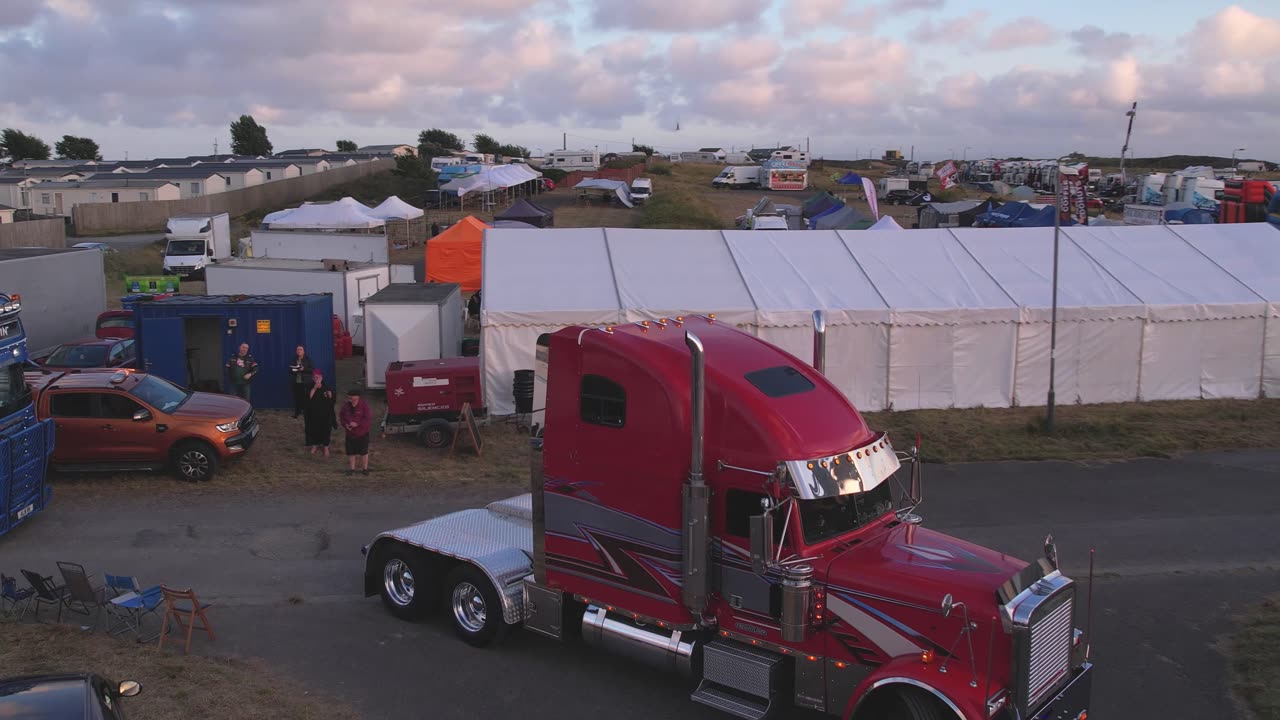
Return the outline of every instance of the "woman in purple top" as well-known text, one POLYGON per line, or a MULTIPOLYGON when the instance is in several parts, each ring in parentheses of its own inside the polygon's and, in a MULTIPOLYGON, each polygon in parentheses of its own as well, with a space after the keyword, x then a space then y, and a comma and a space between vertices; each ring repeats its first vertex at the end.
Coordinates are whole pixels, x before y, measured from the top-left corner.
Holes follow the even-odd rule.
POLYGON ((368 474, 369 456, 369 436, 371 427, 372 415, 369 405, 363 400, 359 389, 352 389, 347 392, 348 402, 344 403, 339 414, 339 420, 346 434, 345 441, 345 449, 349 459, 348 476, 355 473, 357 458, 362 462, 362 474, 368 474))

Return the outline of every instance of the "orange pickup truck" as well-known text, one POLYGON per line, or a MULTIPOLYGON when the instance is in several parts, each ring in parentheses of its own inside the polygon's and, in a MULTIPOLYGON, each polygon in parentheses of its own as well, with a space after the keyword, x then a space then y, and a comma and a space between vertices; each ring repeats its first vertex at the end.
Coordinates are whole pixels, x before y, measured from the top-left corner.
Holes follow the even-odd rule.
POLYGON ((258 424, 250 404, 242 399, 225 395, 189 391, 158 377, 130 371, 90 369, 72 373, 30 372, 25 377, 31 389, 37 417, 55 421, 55 449, 50 463, 57 471, 172 470, 178 478, 193 481, 212 480, 220 464, 246 453, 258 433, 258 424))

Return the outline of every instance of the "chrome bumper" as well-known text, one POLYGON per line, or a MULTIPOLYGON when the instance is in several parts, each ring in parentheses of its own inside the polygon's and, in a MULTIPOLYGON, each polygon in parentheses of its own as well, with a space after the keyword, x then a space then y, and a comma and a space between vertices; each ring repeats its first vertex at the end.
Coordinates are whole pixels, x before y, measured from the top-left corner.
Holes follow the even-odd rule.
MULTIPOLYGON (((1072 679, 1050 700, 1026 720, 1079 720, 1087 716, 1091 700, 1092 664, 1085 663, 1074 670, 1072 679)), ((1000 720, 1015 720, 1017 711, 1011 706, 1007 705, 999 716, 995 716, 1000 720)))

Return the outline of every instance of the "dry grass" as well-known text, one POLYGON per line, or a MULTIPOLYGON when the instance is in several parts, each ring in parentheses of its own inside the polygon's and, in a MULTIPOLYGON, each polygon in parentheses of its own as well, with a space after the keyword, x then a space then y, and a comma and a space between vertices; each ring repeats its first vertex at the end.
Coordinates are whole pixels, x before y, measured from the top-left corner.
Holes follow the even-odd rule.
POLYGON ((62 672, 96 672, 113 681, 134 680, 143 686, 142 694, 122 701, 131 720, 166 720, 174 718, 207 718, 211 720, 239 720, 358 719, 357 712, 332 699, 318 697, 292 682, 274 675, 261 663, 159 651, 154 644, 140 645, 124 639, 83 633, 78 628, 64 625, 21 624, 0 619, 0 665, 5 676, 62 672))
MULTIPOLYGON (((345 476, 347 459, 342 450, 342 432, 334 432, 330 458, 309 454, 303 446, 303 421, 292 419, 292 411, 260 410, 261 431, 252 449, 240 460, 223 466, 213 481, 195 486, 160 473, 70 474, 54 475, 55 492, 67 490, 83 495, 122 491, 207 496, 351 489, 353 484, 390 490, 431 489, 525 484, 528 474, 528 431, 517 431, 512 424, 497 422, 481 427, 483 453, 478 458, 465 438, 459 438, 457 449, 429 449, 418 443, 416 435, 406 434, 380 438, 375 432, 371 446, 370 476, 345 476)), ((362 356, 338 362, 338 390, 355 385, 363 370, 362 356)), ((381 393, 365 393, 377 422, 382 418, 386 403, 381 393)))
POLYGON ((1258 720, 1280 720, 1280 595, 1270 597, 1252 611, 1244 620, 1233 640, 1233 668, 1235 672, 1234 691, 1247 703, 1258 720))
POLYGON ((1192 401, 1060 406, 1057 410, 1055 435, 1047 435, 1043 427, 1045 408, 1019 408, 903 411, 866 414, 871 426, 889 431, 901 447, 913 442, 918 432, 922 437, 922 456, 929 462, 961 462, 1014 460, 1090 460, 1172 456, 1191 451, 1268 447, 1280 447, 1280 400, 1207 400, 1192 401))

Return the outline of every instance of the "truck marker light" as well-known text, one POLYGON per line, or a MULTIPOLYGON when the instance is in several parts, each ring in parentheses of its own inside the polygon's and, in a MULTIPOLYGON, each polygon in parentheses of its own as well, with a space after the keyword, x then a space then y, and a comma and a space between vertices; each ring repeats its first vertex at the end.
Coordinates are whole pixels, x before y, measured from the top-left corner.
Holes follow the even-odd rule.
POLYGON ((921 659, 922 663, 927 664, 931 663, 934 658, 934 653, 933 649, 926 649, 921 652, 921 659))
POLYGON ((715 313, 710 313, 708 316, 709 321, 714 322, 715 320, 715 313))
POLYGON ((807 464, 808 469, 812 469, 814 468, 814 464, 811 462, 807 464))
POLYGON ((810 655, 809 654, 808 659, 810 661, 816 662, 818 658, 816 656, 810 655))
POLYGON ((616 609, 612 606, 606 606, 607 611, 612 612, 616 609))
POLYGON ((847 667, 847 664, 843 662, 839 661, 838 660, 835 664, 836 668, 843 669, 847 667))
POLYGON ((727 637, 729 636, 729 632, 727 631, 723 631, 723 629, 720 633, 722 637, 727 637))

